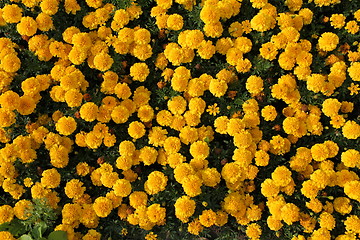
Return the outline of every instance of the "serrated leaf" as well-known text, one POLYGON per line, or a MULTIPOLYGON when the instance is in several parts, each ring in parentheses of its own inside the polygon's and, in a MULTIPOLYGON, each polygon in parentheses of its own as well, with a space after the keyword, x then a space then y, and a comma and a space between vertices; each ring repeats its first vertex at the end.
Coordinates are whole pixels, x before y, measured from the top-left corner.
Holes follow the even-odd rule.
POLYGON ((54 231, 50 233, 48 237, 48 240, 65 240, 69 239, 67 237, 67 233, 64 231, 54 231))

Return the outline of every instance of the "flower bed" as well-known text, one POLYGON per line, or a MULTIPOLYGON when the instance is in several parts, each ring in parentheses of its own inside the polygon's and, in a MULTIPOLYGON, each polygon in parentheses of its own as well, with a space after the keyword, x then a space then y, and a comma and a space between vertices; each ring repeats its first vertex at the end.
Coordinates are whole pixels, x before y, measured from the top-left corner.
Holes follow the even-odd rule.
POLYGON ((103 239, 228 239, 354 240, 360 237, 359 203, 360 199, 359 169, 360 165, 360 100, 358 96, 360 76, 359 28, 360 11, 355 0, 315 0, 307 2, 300 0, 154 0, 2 0, 0 4, 0 187, 0 239, 98 240, 103 239))

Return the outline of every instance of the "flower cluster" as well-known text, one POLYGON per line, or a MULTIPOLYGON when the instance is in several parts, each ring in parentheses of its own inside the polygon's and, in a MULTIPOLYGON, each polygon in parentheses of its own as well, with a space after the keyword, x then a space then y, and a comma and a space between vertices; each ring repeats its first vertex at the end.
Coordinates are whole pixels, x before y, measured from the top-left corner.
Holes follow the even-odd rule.
MULTIPOLYGON (((355 240, 360 237, 359 203, 360 199, 360 121, 359 116, 360 46, 360 11, 355 1, 345 0, 284 1, 268 0, 127 0, 121 1, 99 0, 13 0, 0 2, 0 186, 4 193, 0 207, 0 224, 28 223, 37 214, 36 201, 43 200, 59 217, 47 227, 65 232, 69 240, 127 239, 194 239, 194 235, 234 239, 246 234, 250 240, 267 239, 355 240)), ((0 231, 0 239, 17 239, 22 231, 11 231, 0 231)))

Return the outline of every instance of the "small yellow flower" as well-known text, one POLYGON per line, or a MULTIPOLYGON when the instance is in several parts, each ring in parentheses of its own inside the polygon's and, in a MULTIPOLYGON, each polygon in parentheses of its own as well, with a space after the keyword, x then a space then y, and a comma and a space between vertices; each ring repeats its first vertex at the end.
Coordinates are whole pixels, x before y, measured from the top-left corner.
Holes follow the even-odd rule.
POLYGON ((208 106, 207 110, 206 111, 211 115, 216 116, 219 112, 220 114, 220 109, 217 104, 216 102, 215 104, 208 106))
POLYGON ((359 85, 357 84, 351 83, 351 84, 348 88, 349 92, 350 90, 350 95, 355 95, 353 94, 357 95, 359 90, 360 90, 359 85))

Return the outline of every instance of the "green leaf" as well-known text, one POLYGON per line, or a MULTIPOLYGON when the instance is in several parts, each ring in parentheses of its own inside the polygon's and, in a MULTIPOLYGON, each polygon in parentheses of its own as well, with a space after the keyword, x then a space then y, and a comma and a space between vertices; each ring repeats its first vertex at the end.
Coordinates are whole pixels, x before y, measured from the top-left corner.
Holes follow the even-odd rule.
POLYGON ((14 219, 10 222, 1 224, 0 227, 0 231, 8 231, 14 235, 17 236, 21 235, 25 233, 26 233, 26 231, 23 224, 22 224, 20 220, 16 219, 14 219))
POLYGON ((33 240, 33 238, 29 235, 23 235, 17 240, 33 240))
POLYGON ((32 235, 37 239, 42 238, 44 232, 47 230, 48 226, 45 222, 38 222, 40 223, 36 223, 33 230, 32 231, 32 235))
POLYGON ((48 240, 65 240, 69 239, 67 237, 67 233, 64 231, 54 231, 50 233, 48 237, 48 240))

